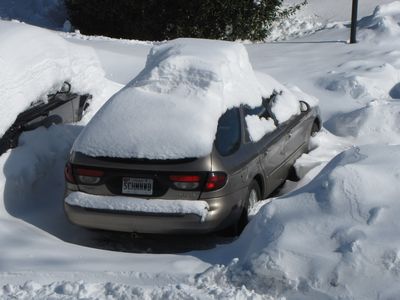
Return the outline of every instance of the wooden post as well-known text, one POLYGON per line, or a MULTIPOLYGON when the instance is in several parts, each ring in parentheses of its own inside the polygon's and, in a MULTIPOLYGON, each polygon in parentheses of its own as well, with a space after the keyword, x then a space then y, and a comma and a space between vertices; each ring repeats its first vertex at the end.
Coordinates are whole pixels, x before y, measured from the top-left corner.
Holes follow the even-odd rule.
POLYGON ((356 43, 357 42, 356 37, 357 23, 358 5, 358 0, 353 0, 352 7, 352 14, 351 25, 350 44, 356 43))

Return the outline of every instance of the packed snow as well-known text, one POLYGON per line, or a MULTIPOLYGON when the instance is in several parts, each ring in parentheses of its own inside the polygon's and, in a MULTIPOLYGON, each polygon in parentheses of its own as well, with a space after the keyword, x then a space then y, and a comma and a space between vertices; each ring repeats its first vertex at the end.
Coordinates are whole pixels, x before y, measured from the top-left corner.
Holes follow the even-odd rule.
POLYGON ((256 142, 260 140, 262 137, 268 133, 272 132, 276 127, 273 120, 270 118, 267 119, 256 115, 249 115, 245 117, 245 119, 250 138, 252 142, 256 142))
MULTIPOLYGON (((24 133, 19 147, 0 156, 0 185, 3 191, 0 206, 0 298, 11 299, 69 299, 80 298, 113 299, 129 298, 146 299, 186 298, 203 299, 399 299, 400 247, 398 216, 400 212, 400 185, 399 74, 400 64, 399 1, 377 1, 367 0, 360 2, 359 43, 352 45, 346 43, 349 33, 347 11, 350 1, 325 2, 309 0, 310 5, 305 7, 304 17, 313 12, 320 15, 319 23, 337 23, 332 26, 323 26, 313 34, 298 34, 301 38, 282 43, 249 44, 245 46, 258 80, 263 73, 271 74, 301 100, 315 101, 308 93, 318 98, 325 126, 311 141, 310 152, 298 159, 295 166, 301 181, 295 182, 287 181, 276 197, 258 203, 253 212, 251 221, 239 238, 228 243, 222 239, 206 241, 200 237, 169 238, 129 239, 121 235, 87 231, 68 223, 62 209, 64 188, 63 168, 72 144, 96 110, 105 102, 105 94, 122 86, 107 80, 102 95, 93 99, 91 110, 80 125, 59 125, 24 133), (188 245, 183 255, 174 252, 183 244, 188 245)), ((107 79, 118 78, 118 82, 124 84, 130 69, 135 76, 145 64, 146 55, 152 46, 141 43, 124 44, 116 40, 86 40, 70 35, 65 38, 73 44, 82 44, 93 49, 103 68, 107 79), (132 57, 124 68, 123 60, 132 57)), ((13 87, 21 84, 16 77, 13 87)))
POLYGON ((153 199, 151 201, 141 198, 118 196, 111 196, 113 197, 91 195, 79 192, 74 192, 66 197, 65 202, 73 206, 77 206, 86 208, 121 211, 155 213, 186 214, 194 214, 200 216, 202 221, 204 221, 207 215, 209 207, 206 201, 173 200, 153 199))
POLYGON ((161 159, 175 159, 191 157, 202 157, 211 153, 219 119, 227 109, 244 104, 254 107, 261 105, 263 97, 270 97, 275 89, 280 92, 272 108, 279 121, 283 122, 299 112, 299 101, 287 90, 282 91, 271 81, 260 84, 249 62, 247 51, 242 44, 229 42, 191 39, 178 39, 154 47, 150 50, 145 67, 142 72, 123 89, 109 100, 92 119, 82 132, 74 144, 73 151, 79 152, 92 156, 161 159))

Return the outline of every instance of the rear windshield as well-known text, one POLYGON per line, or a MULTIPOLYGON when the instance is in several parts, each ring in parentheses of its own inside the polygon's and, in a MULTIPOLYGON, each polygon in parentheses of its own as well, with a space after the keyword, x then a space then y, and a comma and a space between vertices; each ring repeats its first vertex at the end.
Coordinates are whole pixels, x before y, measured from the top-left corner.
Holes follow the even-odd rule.
POLYGON ((241 134, 240 113, 238 108, 234 108, 226 111, 219 119, 216 137, 215 144, 217 150, 221 155, 225 156, 229 155, 233 153, 239 148, 241 139, 241 134))

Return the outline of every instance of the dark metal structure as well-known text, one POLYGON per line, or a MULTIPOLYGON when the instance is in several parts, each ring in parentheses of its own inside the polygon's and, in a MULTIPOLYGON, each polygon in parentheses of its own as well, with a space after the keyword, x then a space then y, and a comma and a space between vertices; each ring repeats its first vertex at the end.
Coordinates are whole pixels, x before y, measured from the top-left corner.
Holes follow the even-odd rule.
POLYGON ((352 5, 352 13, 351 26, 350 43, 352 44, 357 42, 356 36, 357 24, 358 6, 358 0, 353 0, 352 5))
POLYGON ((63 89, 53 94, 48 95, 46 101, 42 100, 37 101, 31 104, 29 108, 19 114, 14 122, 0 138, 0 155, 4 153, 8 150, 18 146, 18 139, 22 132, 36 129, 40 126, 48 127, 53 124, 77 122, 81 119, 84 111, 88 105, 88 101, 92 96, 88 94, 81 95, 70 92, 70 87, 69 83, 64 83, 63 89))

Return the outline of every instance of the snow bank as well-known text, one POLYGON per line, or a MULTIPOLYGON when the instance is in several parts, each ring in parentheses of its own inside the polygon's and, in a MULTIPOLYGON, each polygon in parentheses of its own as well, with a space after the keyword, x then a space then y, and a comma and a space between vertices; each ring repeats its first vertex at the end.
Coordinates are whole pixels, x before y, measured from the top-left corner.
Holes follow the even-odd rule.
POLYGON ((382 42, 386 38, 400 37, 400 1, 396 1, 383 5, 378 5, 375 9, 372 15, 364 18, 359 22, 359 26, 364 29, 361 33, 361 38, 364 39, 374 40, 382 42))
MULTIPOLYGON (((261 85, 258 81, 250 64, 245 46, 237 43, 219 41, 188 39, 178 39, 152 48, 143 71, 122 90, 108 101, 87 126, 74 144, 73 150, 93 156, 124 157, 133 157, 155 159, 171 159, 189 157, 199 157, 207 155, 211 152, 219 117, 229 108, 243 103, 253 107, 261 104, 262 96, 269 97, 276 88, 271 81, 261 85)), ((298 113, 298 104, 293 112, 290 104, 281 117, 285 118, 289 114, 298 113)), ((285 92, 277 102, 277 106, 285 99, 292 99, 290 92, 285 92)))
POLYGON ((399 196, 400 192, 400 146, 389 146, 376 145, 350 149, 342 153, 332 160, 311 183, 299 190, 262 207, 233 247, 240 260, 229 267, 228 276, 233 283, 245 284, 248 289, 253 289, 257 292, 275 296, 284 296, 304 294, 305 298, 323 299, 332 297, 346 299, 369 299, 398 297, 400 290, 397 279, 400 274, 400 225, 397 221, 400 210, 399 196))
POLYGON ((118 196, 101 196, 91 195, 79 192, 73 192, 65 200, 65 202, 71 205, 87 208, 134 212, 157 213, 186 214, 195 214, 199 216, 204 220, 207 215, 209 206, 206 201, 175 200, 171 200, 153 199, 149 200, 141 198, 118 196))
POLYGON ((42 98, 46 101, 46 95, 50 92, 59 89, 64 81, 70 81, 73 91, 81 93, 89 92, 96 97, 102 93, 105 86, 103 70, 93 50, 89 48, 72 44, 66 41, 55 33, 35 27, 14 22, 0 21, 0 117, 0 136, 11 125, 19 113, 28 108, 31 103, 42 98))
POLYGON ((400 144, 400 103, 397 101, 373 101, 366 106, 360 109, 332 118, 327 125, 334 134, 344 137, 352 137, 355 144, 369 144, 373 143, 390 144, 400 144))
POLYGON ((273 298, 260 296, 253 291, 248 291, 245 286, 235 287, 227 283, 223 284, 216 284, 215 281, 210 280, 210 274, 208 274, 197 276, 196 278, 190 277, 190 282, 182 282, 174 284, 140 285, 136 286, 129 283, 124 284, 112 282, 96 283, 92 283, 85 281, 58 281, 47 284, 41 284, 34 281, 28 281, 21 285, 15 284, 8 284, 0 288, 0 297, 7 299, 52 299, 56 300, 75 299, 90 299, 109 300, 132 299, 154 300, 158 299, 162 300, 167 299, 224 299, 273 300, 273 298))
POLYGON ((369 99, 382 98, 387 98, 390 96, 396 96, 397 94, 392 92, 393 88, 399 83, 400 73, 400 66, 393 65, 383 60, 353 60, 340 65, 335 70, 320 78, 319 85, 329 91, 344 93, 350 95, 352 98, 357 99, 364 97, 368 97, 369 99))

